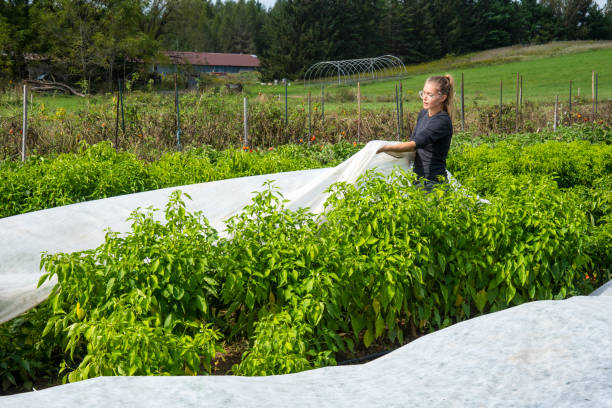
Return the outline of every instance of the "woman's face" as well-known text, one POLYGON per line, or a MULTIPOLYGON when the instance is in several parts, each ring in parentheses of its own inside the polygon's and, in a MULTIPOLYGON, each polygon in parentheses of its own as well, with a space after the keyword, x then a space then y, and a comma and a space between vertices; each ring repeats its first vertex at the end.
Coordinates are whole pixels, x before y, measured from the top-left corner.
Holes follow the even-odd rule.
POLYGON ((425 109, 437 111, 442 109, 443 103, 446 99, 446 95, 441 95, 438 88, 435 84, 430 82, 426 82, 423 89, 422 93, 423 107, 425 109))

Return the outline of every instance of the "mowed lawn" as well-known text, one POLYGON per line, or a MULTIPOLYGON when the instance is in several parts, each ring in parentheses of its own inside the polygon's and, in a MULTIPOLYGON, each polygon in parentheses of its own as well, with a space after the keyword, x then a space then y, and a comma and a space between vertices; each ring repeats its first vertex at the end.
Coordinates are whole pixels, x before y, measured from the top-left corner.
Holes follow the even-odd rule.
MULTIPOLYGON (((457 89, 456 96, 459 103, 461 74, 464 73, 466 106, 499 104, 501 80, 503 84, 503 103, 513 103, 516 99, 516 79, 517 71, 523 78, 523 102, 553 102, 557 94, 562 103, 566 103, 569 96, 569 81, 572 80, 572 94, 575 99, 580 88, 580 96, 590 101, 591 95, 591 71, 598 72, 598 100, 612 99, 612 42, 608 42, 609 47, 557 55, 559 47, 552 43, 541 54, 529 55, 528 46, 524 55, 518 56, 510 54, 513 47, 470 54, 474 67, 445 69, 445 65, 457 67, 467 56, 451 57, 406 68, 410 72, 422 72, 418 74, 409 74, 402 77, 404 110, 418 110, 421 102, 417 95, 429 75, 439 75, 449 72, 455 77, 457 89), (521 58, 525 60, 502 63, 495 65, 477 65, 485 63, 521 58), (494 55, 494 58, 478 59, 479 55, 494 55)), ((71 96, 34 94, 32 107, 38 110, 44 105, 45 111, 52 115, 60 108, 70 112, 101 104, 114 109, 110 94, 101 94, 85 98, 71 96)), ((398 83, 397 79, 361 82, 362 110, 374 110, 382 108, 395 109, 395 88, 398 83)), ((326 99, 325 112, 353 112, 357 109, 356 96, 356 84, 343 85, 331 84, 325 87, 326 99)), ((307 95, 310 90, 314 106, 320 103, 321 83, 307 86, 297 81, 288 87, 289 109, 307 109, 307 95)), ((284 106, 284 85, 269 86, 257 84, 245 84, 245 94, 252 104, 264 99, 276 101, 284 106)), ((0 104, 0 115, 13 116, 21 112, 20 95, 5 95, 0 104)), ((124 95, 126 104, 137 103, 142 91, 124 95)), ((174 93, 166 92, 169 103, 174 103, 174 93)), ((182 109, 191 108, 183 104, 182 109)))
MULTIPOLYGON (((517 71, 523 78, 523 101, 540 102, 554 101, 557 94, 562 102, 569 98, 569 81, 572 80, 572 94, 575 99, 580 88, 580 97, 591 98, 591 81, 592 71, 598 72, 598 100, 612 99, 612 46, 610 48, 564 55, 544 57, 532 60, 511 62, 502 64, 460 69, 440 70, 424 74, 405 76, 402 80, 405 108, 416 108, 420 104, 418 93, 427 77, 431 75, 441 75, 448 72, 456 78, 457 95, 459 101, 461 73, 464 75, 465 104, 475 103, 487 105, 499 103, 500 89, 500 81, 503 82, 503 103, 510 103, 516 100, 516 91, 517 71)), ((361 83, 362 109, 394 106, 395 87, 398 79, 383 81, 361 83)), ((317 103, 321 93, 321 85, 304 86, 300 84, 293 84, 289 88, 290 104, 304 105, 309 89, 317 103)), ((339 92, 356 94, 356 84, 342 86, 328 85, 325 89, 326 94, 332 97, 339 92)), ((346 102, 326 102, 325 109, 331 111, 341 108, 353 110, 356 103, 346 102)), ((260 86, 258 92, 284 95, 284 88, 280 86, 260 86)))

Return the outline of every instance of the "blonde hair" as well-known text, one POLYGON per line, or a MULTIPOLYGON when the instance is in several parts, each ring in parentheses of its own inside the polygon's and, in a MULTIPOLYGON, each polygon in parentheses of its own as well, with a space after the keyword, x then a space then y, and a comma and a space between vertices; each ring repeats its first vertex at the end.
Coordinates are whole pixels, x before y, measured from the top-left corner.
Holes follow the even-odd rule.
POLYGON ((454 82, 453 78, 450 74, 446 74, 442 76, 433 76, 428 78, 425 83, 430 82, 437 85, 439 92, 443 95, 447 96, 443 104, 443 110, 450 116, 452 121, 453 116, 454 82))

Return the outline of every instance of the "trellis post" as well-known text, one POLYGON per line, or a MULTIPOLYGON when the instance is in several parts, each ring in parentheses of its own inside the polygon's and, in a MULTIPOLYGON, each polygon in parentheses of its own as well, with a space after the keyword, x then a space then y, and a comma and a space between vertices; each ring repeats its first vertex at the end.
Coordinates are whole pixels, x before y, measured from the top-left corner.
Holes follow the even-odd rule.
POLYGON ((244 146, 249 146, 248 139, 248 102, 247 97, 243 97, 243 118, 244 142, 244 146))
POLYGON ((311 136, 312 130, 312 115, 311 96, 311 91, 309 91, 308 94, 308 131, 309 145, 310 143, 311 136))
POLYGON ((400 139, 401 141, 404 137, 403 130, 404 129, 403 122, 403 88, 401 80, 399 82, 399 103, 400 111, 399 109, 400 114, 399 119, 400 117, 400 139))
POLYGON ((23 115, 22 138, 22 162, 25 162, 26 156, 26 146, 27 124, 27 111, 28 107, 27 98, 27 86, 25 83, 23 86, 23 115))
POLYGON ((324 122, 325 118, 325 109, 324 111, 325 103, 325 90, 324 85, 322 85, 321 90, 321 114, 322 122, 324 122))
POLYGON ((464 74, 462 71, 461 78, 461 130, 465 132, 465 120, 464 101, 464 74))
POLYGON ((558 114, 558 94, 555 98, 555 102, 554 117, 553 127, 553 131, 556 132, 557 128, 558 114))

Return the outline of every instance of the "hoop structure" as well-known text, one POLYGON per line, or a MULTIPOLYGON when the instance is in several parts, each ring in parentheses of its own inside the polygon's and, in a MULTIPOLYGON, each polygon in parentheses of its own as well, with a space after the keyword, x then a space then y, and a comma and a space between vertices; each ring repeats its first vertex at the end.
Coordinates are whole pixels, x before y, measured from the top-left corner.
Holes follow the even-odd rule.
POLYGON ((314 64, 304 73, 304 84, 316 81, 326 83, 336 82, 337 84, 368 80, 375 80, 383 77, 396 76, 406 73, 406 69, 404 64, 399 58, 392 55, 385 55, 380 57, 320 62, 314 64), (391 73, 396 75, 387 75, 391 73))

